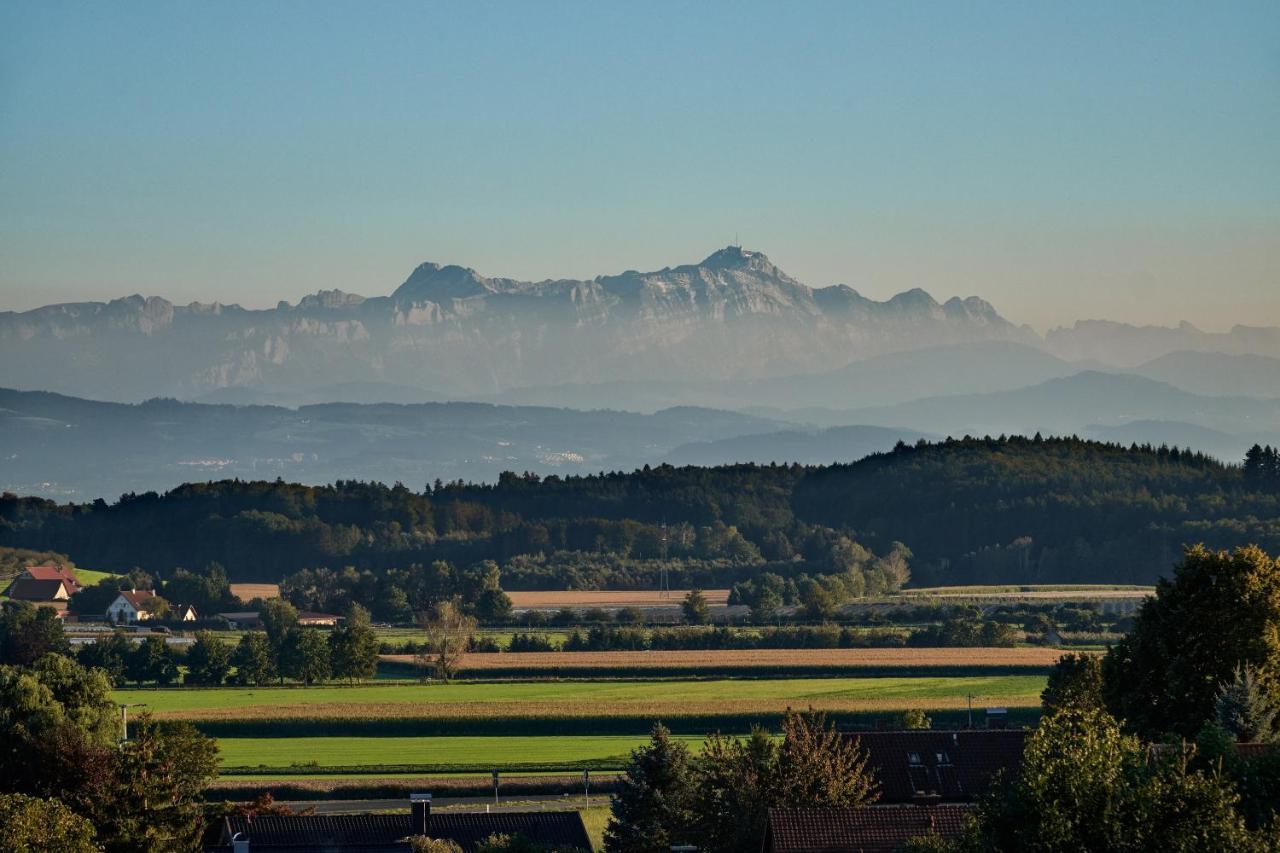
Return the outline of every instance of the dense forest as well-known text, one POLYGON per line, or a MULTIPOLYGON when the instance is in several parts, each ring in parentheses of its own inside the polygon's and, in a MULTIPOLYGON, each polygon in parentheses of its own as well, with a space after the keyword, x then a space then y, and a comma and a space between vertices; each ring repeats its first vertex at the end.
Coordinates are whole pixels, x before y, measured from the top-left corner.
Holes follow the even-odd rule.
POLYGON ((651 586, 665 563, 675 585, 727 585, 771 573, 784 577, 858 573, 864 592, 892 586, 875 567, 901 541, 913 554, 909 571, 914 584, 985 582, 1151 582, 1175 562, 1184 543, 1202 542, 1217 549, 1249 543, 1280 551, 1280 484, 1271 454, 1248 466, 1230 466, 1189 450, 1131 446, 1035 436, 919 442, 849 464, 806 466, 647 467, 633 472, 566 477, 505 474, 494 484, 436 483, 417 493, 405 486, 345 481, 320 487, 274 482, 227 481, 187 484, 164 494, 128 494, 113 503, 66 504, 5 494, 0 500, 0 545, 64 552, 82 566, 119 571, 139 568, 165 577, 179 566, 198 571, 216 562, 236 581, 276 581, 305 569, 384 573, 445 562, 462 568, 493 560, 505 589, 651 586))

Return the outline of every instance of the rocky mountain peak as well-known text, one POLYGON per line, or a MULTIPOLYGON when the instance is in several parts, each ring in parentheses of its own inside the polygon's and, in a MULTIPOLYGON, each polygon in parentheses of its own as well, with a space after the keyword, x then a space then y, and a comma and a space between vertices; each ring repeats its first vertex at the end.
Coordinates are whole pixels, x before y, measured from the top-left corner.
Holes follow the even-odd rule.
POLYGON ((486 279, 472 269, 454 265, 442 265, 431 262, 426 262, 419 265, 399 288, 393 292, 392 298, 398 302, 440 301, 444 299, 459 299, 488 294, 493 290, 486 279))

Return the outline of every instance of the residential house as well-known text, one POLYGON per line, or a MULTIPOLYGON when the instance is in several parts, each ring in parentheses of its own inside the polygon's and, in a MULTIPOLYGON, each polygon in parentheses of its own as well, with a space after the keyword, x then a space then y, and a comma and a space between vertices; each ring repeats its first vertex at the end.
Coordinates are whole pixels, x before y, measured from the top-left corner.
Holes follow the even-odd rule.
POLYGON ((211 853, 238 853, 314 851, 355 851, 359 853, 410 853, 408 838, 419 836, 454 841, 467 853, 473 852, 481 842, 495 834, 520 835, 534 843, 562 849, 579 849, 587 853, 591 850, 590 840, 579 813, 575 811, 519 812, 490 813, 468 812, 432 813, 430 795, 414 794, 408 812, 371 814, 231 816, 224 818, 218 843, 205 849, 211 853))
POLYGON ((867 766, 880 782, 880 803, 896 804, 915 803, 937 799, 954 802, 973 801, 987 790, 998 775, 1013 779, 1019 772, 1027 731, 1014 729, 970 729, 952 731, 936 730, 875 731, 848 733, 846 737, 855 738, 868 757, 867 766))
POLYGON ((4 592, 11 599, 53 606, 61 611, 65 609, 65 604, 81 587, 72 570, 56 565, 27 566, 13 581, 4 592))
POLYGON ((948 804, 944 805, 876 805, 860 808, 770 808, 761 853, 894 853, 911 839, 934 836, 947 840, 957 839, 962 834, 972 806, 948 804))
POLYGON ((118 624, 129 624, 153 619, 155 601, 158 597, 154 591, 121 590, 117 597, 107 608, 106 615, 109 621, 118 624))
POLYGON ((178 604, 171 607, 169 619, 173 621, 178 621, 185 622, 196 621, 199 617, 195 607, 189 604, 178 604))

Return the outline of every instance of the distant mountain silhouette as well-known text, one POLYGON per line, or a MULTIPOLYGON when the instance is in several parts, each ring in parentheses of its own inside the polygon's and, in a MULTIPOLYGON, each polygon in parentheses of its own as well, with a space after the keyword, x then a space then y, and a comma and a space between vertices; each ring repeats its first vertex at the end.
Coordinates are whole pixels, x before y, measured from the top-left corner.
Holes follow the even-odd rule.
POLYGON ((1070 434, 1103 427, 1118 427, 1137 422, 1179 422, 1232 434, 1275 434, 1280 441, 1280 401, 1242 397, 1208 397, 1183 391, 1163 382, 1125 374, 1085 371, 1069 377, 1052 379, 1026 388, 985 394, 938 396, 891 406, 846 410, 796 410, 789 417, 823 425, 849 423, 891 426, 903 425, 954 436, 966 434, 981 435, 1050 433, 1070 434))
POLYGON ((816 371, 885 352, 986 340, 1039 343, 1035 332, 1007 321, 976 296, 939 303, 919 289, 877 303, 842 285, 814 290, 784 273, 762 253, 728 246, 696 264, 582 280, 521 281, 486 277, 460 266, 423 263, 391 295, 368 298, 331 289, 263 311, 216 303, 179 306, 159 297, 132 296, 107 302, 53 305, 21 313, 0 312, 0 384, 123 401, 141 400, 158 395, 192 399, 229 387, 293 394, 300 388, 352 383, 384 383, 456 398, 490 394, 521 386, 634 380, 755 378, 816 371))

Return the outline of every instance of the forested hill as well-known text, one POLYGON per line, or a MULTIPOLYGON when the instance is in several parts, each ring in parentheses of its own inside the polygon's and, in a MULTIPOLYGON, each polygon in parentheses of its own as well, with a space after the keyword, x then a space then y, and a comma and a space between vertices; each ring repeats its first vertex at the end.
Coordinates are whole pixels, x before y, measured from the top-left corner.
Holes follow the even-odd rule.
POLYGON ((852 463, 811 470, 796 487, 792 502, 794 513, 810 522, 851 528, 865 542, 899 539, 915 551, 915 579, 924 583, 1072 581, 1148 582, 1169 569, 1184 544, 1202 542, 1217 549, 1253 542, 1274 550, 1280 543, 1280 472, 1246 480, 1239 467, 1224 465, 1209 457, 1175 448, 1130 447, 1071 439, 1014 439, 969 439, 905 446, 852 463))
POLYGON ((227 481, 186 485, 165 494, 127 495, 116 503, 66 504, 7 495, 0 499, 0 544, 67 553, 81 565, 122 571, 136 566, 156 573, 220 562, 237 580, 274 580, 304 568, 380 570, 446 560, 460 566, 491 558, 501 565, 504 587, 648 584, 665 556, 679 581, 720 584, 768 570, 781 574, 842 572, 901 541, 915 553, 911 571, 916 583, 1070 581, 1147 582, 1169 569, 1183 543, 1202 542, 1216 548, 1253 542, 1280 551, 1280 471, 1246 478, 1242 470, 1189 451, 1131 447, 1069 439, 1011 438, 922 442, 846 465, 670 467, 570 478, 504 475, 497 484, 438 484, 424 492, 352 481, 317 488, 277 482, 227 481))

